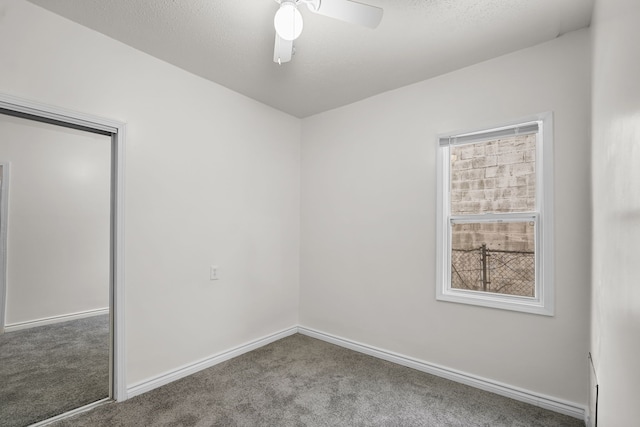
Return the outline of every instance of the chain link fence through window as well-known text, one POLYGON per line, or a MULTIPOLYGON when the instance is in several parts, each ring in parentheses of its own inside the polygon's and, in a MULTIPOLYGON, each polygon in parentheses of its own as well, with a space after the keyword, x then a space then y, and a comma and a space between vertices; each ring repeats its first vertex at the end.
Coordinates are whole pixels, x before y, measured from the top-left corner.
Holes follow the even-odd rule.
POLYGON ((535 297, 535 252, 496 250, 490 249, 483 245, 478 248, 466 250, 460 249, 453 249, 451 259, 451 287, 457 289, 465 289, 510 295, 535 297))

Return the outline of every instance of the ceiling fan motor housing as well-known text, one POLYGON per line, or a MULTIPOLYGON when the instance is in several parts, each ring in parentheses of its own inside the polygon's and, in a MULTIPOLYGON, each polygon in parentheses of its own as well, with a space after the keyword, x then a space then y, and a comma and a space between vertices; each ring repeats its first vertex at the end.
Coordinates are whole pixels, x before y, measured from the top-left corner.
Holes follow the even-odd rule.
POLYGON ((274 26, 277 33, 283 40, 292 41, 299 37, 303 28, 303 22, 301 13, 297 8, 296 2, 292 0, 284 0, 280 3, 280 7, 276 13, 274 19, 274 26))

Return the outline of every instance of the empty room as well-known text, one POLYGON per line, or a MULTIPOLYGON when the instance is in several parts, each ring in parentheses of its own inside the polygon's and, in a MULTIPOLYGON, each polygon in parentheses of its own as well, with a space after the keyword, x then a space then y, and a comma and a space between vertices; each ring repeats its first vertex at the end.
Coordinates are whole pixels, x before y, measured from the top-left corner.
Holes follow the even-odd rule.
POLYGON ((640 1, 631 0, 0 0, 0 426, 634 426, 640 385, 640 250, 640 1))

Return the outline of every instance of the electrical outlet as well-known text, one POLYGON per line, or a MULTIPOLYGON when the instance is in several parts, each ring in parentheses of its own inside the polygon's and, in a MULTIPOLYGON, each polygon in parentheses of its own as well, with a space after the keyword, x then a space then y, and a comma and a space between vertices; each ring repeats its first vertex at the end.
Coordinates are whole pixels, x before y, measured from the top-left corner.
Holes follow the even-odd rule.
POLYGON ((210 280, 217 280, 219 279, 218 274, 218 266, 211 266, 210 269, 210 280))

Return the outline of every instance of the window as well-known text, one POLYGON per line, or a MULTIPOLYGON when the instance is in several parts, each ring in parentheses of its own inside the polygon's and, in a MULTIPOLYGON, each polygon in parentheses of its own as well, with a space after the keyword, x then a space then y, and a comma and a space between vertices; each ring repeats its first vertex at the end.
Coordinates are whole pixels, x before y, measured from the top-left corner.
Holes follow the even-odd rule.
POLYGON ((553 315, 553 249, 552 114, 546 113, 497 128, 479 131, 447 134, 439 138, 438 153, 437 300, 447 301, 548 315, 553 315))

